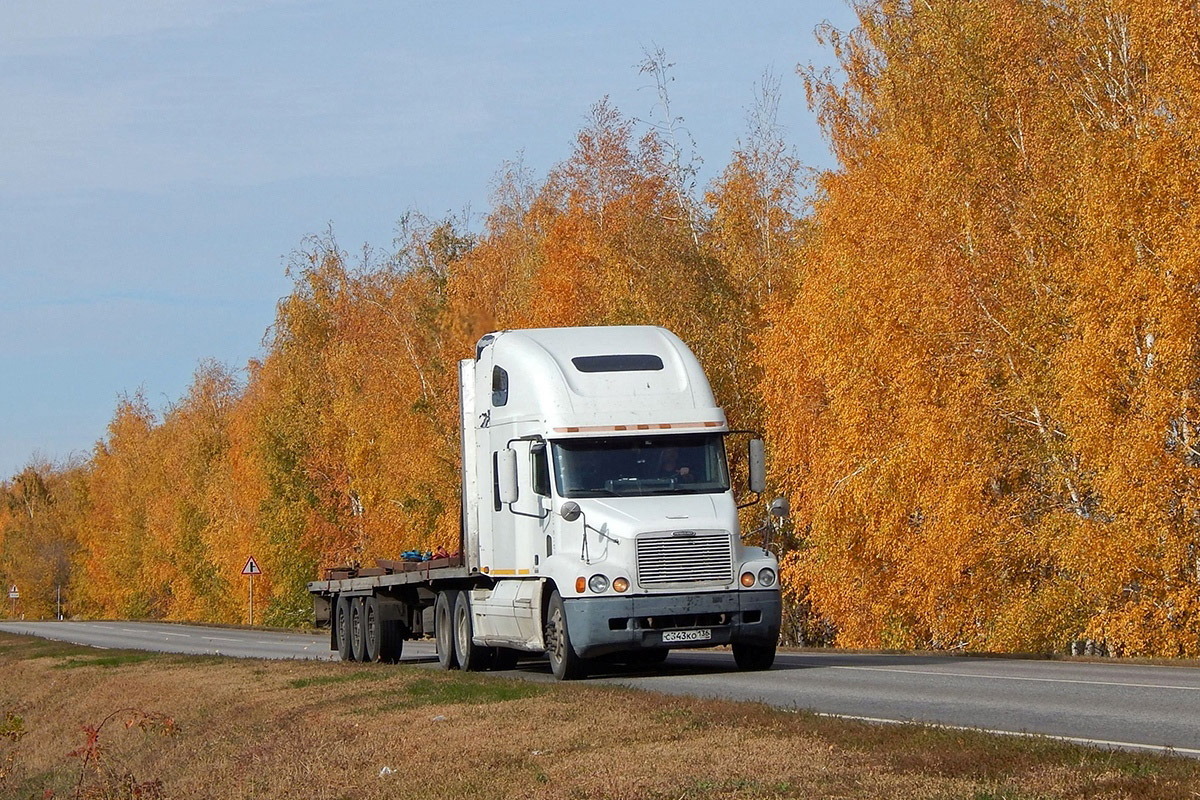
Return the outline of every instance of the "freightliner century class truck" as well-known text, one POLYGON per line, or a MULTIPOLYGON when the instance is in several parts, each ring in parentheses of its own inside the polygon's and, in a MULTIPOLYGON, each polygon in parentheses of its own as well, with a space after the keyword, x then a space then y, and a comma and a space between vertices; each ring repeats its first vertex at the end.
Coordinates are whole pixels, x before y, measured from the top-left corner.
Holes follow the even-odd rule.
MULTIPOLYGON (((462 488, 461 550, 456 556, 422 562, 380 561, 377 568, 335 570, 309 585, 319 623, 331 625, 331 646, 346 660, 397 660, 404 640, 434 635, 439 663, 445 669, 511 668, 520 653, 547 653, 555 678, 581 677, 595 658, 608 656, 649 666, 663 661, 670 649, 728 645, 739 669, 768 669, 774 661, 781 616, 777 559, 766 549, 743 544, 725 449, 728 425, 696 358, 681 340, 663 328, 634 326, 517 330, 487 334, 477 344, 475 357, 459 363, 462 488)), ((751 493, 764 491, 764 461, 761 439, 749 440, 751 493)))

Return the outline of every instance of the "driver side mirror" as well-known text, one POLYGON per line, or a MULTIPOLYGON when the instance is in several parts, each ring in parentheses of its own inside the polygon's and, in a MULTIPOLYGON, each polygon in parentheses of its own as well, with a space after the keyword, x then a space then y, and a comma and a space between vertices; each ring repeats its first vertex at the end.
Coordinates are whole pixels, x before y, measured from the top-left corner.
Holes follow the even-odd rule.
POLYGON ((515 503, 519 496, 519 492, 517 472, 517 452, 512 449, 505 449, 497 452, 496 475, 500 501, 505 504, 515 503))

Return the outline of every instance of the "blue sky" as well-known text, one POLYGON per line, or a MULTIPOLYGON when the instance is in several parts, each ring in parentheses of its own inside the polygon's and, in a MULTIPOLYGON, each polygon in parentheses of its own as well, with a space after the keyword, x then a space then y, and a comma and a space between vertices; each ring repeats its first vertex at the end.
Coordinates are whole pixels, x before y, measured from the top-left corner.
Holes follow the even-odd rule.
POLYGON ((671 97, 705 162, 700 179, 709 181, 735 148, 765 69, 781 79, 780 121, 805 164, 828 168, 832 159, 807 107, 797 64, 828 65, 832 56, 815 41, 814 27, 826 21, 846 31, 854 14, 841 2, 482 3, 340 3, 300 0, 8 0, 0 6, 0 231, 0 478, 13 474, 34 457, 55 460, 86 454, 103 435, 120 394, 141 389, 157 409, 182 395, 201 359, 213 358, 238 368, 258 353, 278 299, 289 291, 284 262, 305 236, 332 227, 343 248, 390 247, 398 218, 411 208, 433 217, 469 209, 477 218, 487 210, 490 183, 505 162, 518 158, 539 177, 567 156, 590 107, 606 95, 628 117, 650 118, 656 98, 651 82, 635 68, 646 48, 661 47, 673 63, 671 97))

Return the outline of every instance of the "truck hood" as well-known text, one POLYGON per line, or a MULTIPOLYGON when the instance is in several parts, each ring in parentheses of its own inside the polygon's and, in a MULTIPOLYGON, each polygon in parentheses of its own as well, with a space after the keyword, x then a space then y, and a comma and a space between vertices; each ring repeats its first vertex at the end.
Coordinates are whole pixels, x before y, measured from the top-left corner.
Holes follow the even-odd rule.
POLYGON ((577 501, 587 517, 588 524, 618 538, 632 538, 641 532, 680 529, 717 529, 730 530, 731 520, 723 519, 713 498, 725 495, 693 494, 689 495, 670 495, 646 497, 588 498, 577 501))

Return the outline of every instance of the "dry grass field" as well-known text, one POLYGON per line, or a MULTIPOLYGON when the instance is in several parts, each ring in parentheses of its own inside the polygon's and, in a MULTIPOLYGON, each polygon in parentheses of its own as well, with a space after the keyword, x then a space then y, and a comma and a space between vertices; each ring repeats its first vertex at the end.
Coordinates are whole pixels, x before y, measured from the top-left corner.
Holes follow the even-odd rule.
POLYGON ((0 798, 664 798, 969 798, 973 800, 1031 800, 1035 798, 1158 798, 1165 800, 1200 797, 1200 762, 1177 758, 1088 750, 1055 742, 908 727, 862 725, 746 704, 686 699, 583 684, 561 685, 437 671, 429 668, 315 662, 272 662, 95 650, 0 633, 0 798))

